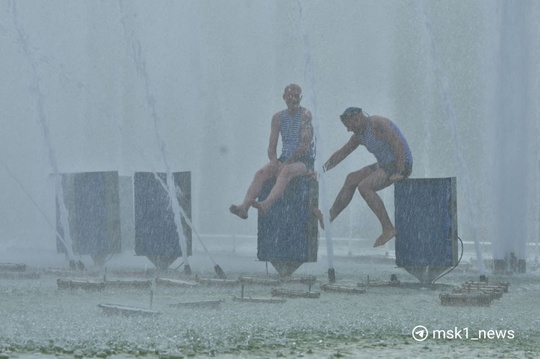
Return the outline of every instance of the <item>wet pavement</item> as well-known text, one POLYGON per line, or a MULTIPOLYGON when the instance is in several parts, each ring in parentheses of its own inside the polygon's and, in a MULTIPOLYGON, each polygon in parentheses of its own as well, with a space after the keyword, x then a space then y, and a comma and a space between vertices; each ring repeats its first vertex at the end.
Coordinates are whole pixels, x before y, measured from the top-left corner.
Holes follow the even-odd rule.
MULTIPOLYGON (((194 256, 189 258, 193 275, 185 275, 179 258, 166 273, 158 273, 147 259, 126 253, 112 257, 103 268, 94 268, 87 258, 83 258, 87 271, 68 271, 62 257, 53 253, 44 256, 26 249, 27 270, 38 277, 0 276, 1 319, 0 334, 0 358, 73 357, 151 357, 172 358, 187 357, 252 358, 298 357, 315 358, 348 357, 392 358, 475 357, 535 358, 540 356, 540 319, 536 316, 540 295, 540 274, 536 269, 520 275, 496 276, 488 275, 489 282, 509 281, 509 291, 486 307, 472 306, 443 306, 439 297, 465 281, 478 280, 478 273, 467 260, 432 286, 424 287, 403 269, 395 266, 391 244, 382 249, 370 249, 367 242, 336 241, 334 262, 337 285, 358 288, 368 281, 385 284, 394 273, 400 282, 399 286, 369 286, 362 295, 322 291, 321 286, 328 283, 328 263, 324 254, 325 246, 321 243, 318 262, 303 264, 292 276, 290 281, 268 284, 245 284, 243 297, 271 298, 272 288, 298 292, 320 292, 319 298, 286 298, 283 303, 254 303, 233 301, 242 295, 240 283, 169 286, 156 284, 155 277, 174 279, 181 282, 196 283, 198 279, 215 278, 214 264, 209 257, 195 247, 194 256), (107 287, 100 290, 58 289, 58 278, 92 282, 134 279, 152 281, 152 285, 144 288, 107 287), (156 315, 108 314, 99 304, 126 306, 160 313, 156 315), (416 326, 424 326, 429 335, 422 341, 414 340, 412 333, 416 326), (210 307, 174 306, 179 303, 219 301, 218 305, 210 307), (297 280, 308 276, 317 279, 311 287, 297 280)), ((208 240, 212 255, 231 281, 246 276, 263 280, 279 279, 271 265, 256 260, 255 245, 245 238, 232 245, 230 241, 208 240)), ((18 249, 4 247, 0 261, 5 263, 7 258, 17 259, 18 249)), ((469 252, 462 258, 470 258, 469 252)))

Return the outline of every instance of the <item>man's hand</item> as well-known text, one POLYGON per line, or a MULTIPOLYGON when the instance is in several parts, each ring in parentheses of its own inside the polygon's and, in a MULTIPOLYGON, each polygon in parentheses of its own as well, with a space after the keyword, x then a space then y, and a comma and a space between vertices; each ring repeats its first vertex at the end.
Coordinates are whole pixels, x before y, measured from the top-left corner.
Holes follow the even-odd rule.
POLYGON ((396 173, 396 174, 391 175, 389 178, 390 181, 397 181, 403 179, 404 177, 403 175, 399 174, 396 173))

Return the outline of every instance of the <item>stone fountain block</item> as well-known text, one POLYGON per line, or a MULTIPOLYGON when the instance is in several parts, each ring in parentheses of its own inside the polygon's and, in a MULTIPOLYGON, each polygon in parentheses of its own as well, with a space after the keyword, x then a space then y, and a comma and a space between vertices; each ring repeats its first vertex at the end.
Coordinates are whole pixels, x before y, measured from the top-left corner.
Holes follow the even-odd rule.
POLYGON ((279 288, 273 288, 271 291, 271 296, 273 297, 290 298, 298 298, 319 299, 320 297, 320 292, 305 291, 299 290, 295 290, 279 288))
POLYGON ((426 285, 433 282, 442 273, 458 263, 456 177, 449 178, 408 179, 396 182, 394 191, 395 199, 395 223, 397 234, 395 243, 396 261, 397 266, 405 269, 426 285))
POLYGON ((349 294, 362 294, 366 293, 366 289, 361 288, 357 287, 348 286, 344 286, 328 283, 326 284, 321 284, 320 289, 326 292, 340 293, 349 294))
POLYGON ((504 259, 493 259, 493 273, 497 275, 510 275, 514 273, 526 273, 526 259, 518 259, 514 252, 507 252, 504 259))
POLYGON ((0 272, 25 272, 26 270, 26 264, 18 263, 0 263, 0 272))
MULTIPOLYGON (((160 270, 167 269, 182 253, 170 198, 164 186, 167 182, 165 173, 136 172, 134 176, 135 252, 137 256, 146 256, 160 270)), ((191 172, 178 172, 172 174, 176 191, 176 197, 187 216, 191 221, 191 172)), ((183 233, 186 239, 188 257, 192 253, 192 232, 186 221, 182 218, 183 233)))
POLYGON ((181 302, 173 304, 169 304, 169 307, 173 307, 188 308, 192 309, 199 308, 217 308, 225 301, 221 300, 201 300, 203 301, 181 302))
MULTIPOLYGON (((316 180, 308 176, 302 176, 294 179, 290 182, 282 197, 276 201, 266 214, 258 216, 258 241, 257 256, 260 261, 270 261, 281 276, 290 276, 303 262, 317 262, 318 238, 318 222, 313 213, 313 209, 318 207, 318 184, 316 180)), ((262 201, 268 196, 276 180, 270 180, 265 183, 258 200, 262 201)))
POLYGON ((92 291, 101 291, 105 289, 106 285, 104 281, 94 281, 86 280, 70 279, 66 279, 58 278, 57 283, 58 289, 79 290, 77 289, 92 291))
POLYGON ((161 312, 149 309, 142 308, 122 305, 102 303, 97 305, 102 309, 104 314, 109 315, 113 315, 136 316, 157 316, 161 315, 161 312))
POLYGON ((120 220, 122 243, 122 251, 130 250, 133 251, 135 244, 135 229, 134 198, 134 180, 132 174, 125 175, 119 174, 119 207, 121 222, 120 220))
MULTIPOLYGON (((81 255, 90 255, 96 264, 101 265, 109 255, 120 252, 121 244, 118 176, 117 172, 88 172, 84 173, 78 173, 62 174, 62 187, 64 195, 64 201, 68 214, 68 220, 74 253, 81 255)), ((61 223, 61 214, 57 198, 56 207, 56 225, 58 233, 64 236, 65 231, 61 223)), ((57 239, 57 251, 66 253, 66 248, 60 239, 57 239)))
POLYGON ((489 306, 493 299, 490 295, 483 293, 440 293, 439 297, 441 301, 441 305, 446 306, 489 306))

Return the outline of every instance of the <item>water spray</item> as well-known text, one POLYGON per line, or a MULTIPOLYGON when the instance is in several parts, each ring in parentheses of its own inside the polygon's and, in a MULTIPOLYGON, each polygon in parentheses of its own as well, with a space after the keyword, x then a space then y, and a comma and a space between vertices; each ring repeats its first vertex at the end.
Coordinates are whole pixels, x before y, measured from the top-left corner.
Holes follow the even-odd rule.
MULTIPOLYGON (((159 126, 159 117, 157 112, 154 98, 150 91, 150 82, 148 73, 146 69, 146 63, 142 55, 141 44, 135 37, 133 29, 129 29, 124 16, 122 23, 127 40, 130 42, 133 52, 133 58, 137 71, 144 82, 147 104, 153 120, 156 139, 160 148, 166 171, 166 183, 164 183, 154 171, 154 175, 160 182, 168 194, 172 210, 174 215, 174 219, 184 262, 184 270, 186 274, 191 274, 191 266, 190 268, 187 252, 187 241, 183 231, 183 227, 181 219, 183 217, 188 225, 196 235, 206 252, 210 254, 185 212, 179 203, 176 193, 182 194, 180 188, 174 186, 174 180, 169 166, 166 145, 160 133, 159 126)), ((226 277, 224 272, 211 255, 209 256, 214 264, 214 269, 218 277, 224 279, 226 277)), ((123 7, 121 1, 119 6, 123 7)))
POLYGON ((0 164, 5 168, 6 172, 17 184, 24 194, 28 197, 31 202, 43 217, 47 224, 55 233, 58 238, 66 245, 64 238, 53 225, 43 210, 25 188, 22 184, 20 180, 12 173, 10 169, 4 161, 0 157, 0 164))
MULTIPOLYGON (((187 214, 185 212, 183 208, 179 205, 178 209, 181 215, 187 224, 192 230, 195 235, 198 239, 202 246, 205 252, 206 252, 213 263, 216 274, 220 279, 226 279, 226 275, 220 266, 219 266, 202 240, 198 232, 193 225, 187 214)), ((156 178, 161 184, 165 191, 168 191, 167 185, 157 175, 156 178)), ((180 191, 180 188, 176 187, 176 192, 180 191)))
MULTIPOLYGON (((38 119, 42 129, 44 139, 48 152, 49 162, 54 175, 56 194, 56 199, 60 214, 60 223, 63 229, 64 235, 60 235, 56 229, 57 238, 61 241, 66 251, 71 268, 75 269, 77 267, 73 250, 73 245, 70 233, 69 221, 68 219, 69 215, 65 204, 62 183, 62 177, 59 171, 56 157, 50 136, 49 126, 47 120, 44 109, 44 99, 45 97, 40 88, 40 79, 37 72, 37 65, 28 43, 26 40, 27 37, 21 25, 17 21, 15 3, 13 3, 13 9, 15 24, 14 24, 17 31, 18 41, 23 51, 26 55, 33 72, 34 84, 33 91, 37 98, 37 104, 38 119)), ((33 199, 31 199, 33 203, 37 205, 33 199)), ((31 198, 27 192, 22 190, 31 198)), ((20 187, 23 188, 18 180, 20 187)))
MULTIPOLYGON (((13 175, 5 163, 1 161, 8 173, 17 183, 22 190, 42 215, 51 229, 55 232, 59 240, 63 243, 67 250, 72 252, 72 247, 66 243, 71 243, 70 237, 66 238, 61 234, 57 230, 49 220, 44 212, 24 187, 15 175, 13 175)), ((123 128, 119 125, 117 121, 105 121, 106 125, 114 124, 120 133, 128 140, 130 144, 137 152, 155 175, 162 185, 165 191, 169 194, 170 192, 167 185, 157 176, 157 171, 153 165, 146 157, 143 150, 140 147, 123 128)), ((220 278, 224 278, 225 274, 213 258, 182 208, 179 206, 179 210, 188 225, 198 237, 203 247, 214 263, 216 272, 220 278)), ((65 75, 59 74, 67 80, 74 83, 75 90, 86 92, 90 98, 94 98, 93 93, 87 88, 85 84, 78 80, 65 77, 65 75)), ((25 53, 29 53, 27 44, 20 39, 25 38, 23 29, 16 25, 19 42, 23 44, 23 49, 25 53)), ((94 105, 103 112, 104 118, 109 118, 113 117, 108 112, 101 108, 101 104, 94 100, 94 105)), ((56 188, 61 199, 60 204, 63 203, 63 188, 60 182, 60 186, 56 188)), ((60 218, 67 218, 67 210, 65 204, 60 207, 60 213, 65 213, 60 218)), ((42 56, 38 57, 41 61, 45 60, 45 63, 50 66, 52 61, 42 56)), ((75 263, 73 254, 68 253, 70 260, 70 264, 75 263)), ((69 228, 69 221, 62 221, 63 228, 69 228)), ((185 267, 186 273, 190 274, 189 263, 185 267)), ((60 72, 62 69, 55 68, 55 72, 60 72)), ((140 48, 134 48, 134 51, 140 51, 140 48)), ((35 68, 35 63, 31 61, 31 65, 35 68)), ((80 266, 83 264, 79 261, 76 265, 80 266)), ((48 126, 46 129, 48 139, 48 126)), ((176 191, 180 190, 177 187, 176 191)), ((69 236, 69 229, 67 233, 69 236)), ((127 31, 126 27, 123 28, 127 31)))
MULTIPOLYGON (((317 97, 315 76, 315 72, 311 54, 308 36, 302 25, 303 23, 302 6, 299 0, 297 2, 299 13, 299 31, 302 36, 305 62, 304 79, 307 85, 311 103, 314 113, 317 114, 317 97)), ((330 283, 335 283, 336 279, 333 261, 333 247, 331 225, 329 218, 329 208, 327 200, 326 182, 323 175, 319 174, 323 170, 321 165, 321 171, 318 171, 317 177, 320 185, 320 192, 321 206, 323 210, 323 217, 328 263, 328 278, 330 283)), ((324 159, 322 152, 318 146, 321 138, 320 134, 318 121, 313 121, 314 133, 314 139, 316 147, 316 163, 323 163, 324 159)))
MULTIPOLYGON (((425 24, 429 47, 429 50, 434 60, 434 71, 440 93, 441 98, 445 107, 446 117, 450 124, 452 136, 456 149, 465 148, 461 143, 457 128, 457 116, 455 107, 449 93, 447 77, 442 68, 442 61, 438 52, 434 36, 432 23, 425 9, 422 5, 418 5, 422 8, 417 12, 421 14, 423 23, 425 24)), ((475 210, 475 206, 473 202, 473 196, 469 195, 470 181, 467 169, 467 164, 462 152, 457 149, 455 156, 464 178, 464 186, 466 193, 468 207, 471 213, 471 216, 473 224, 474 242, 478 265, 478 269, 481 275, 485 274, 485 269, 480 246, 480 242, 476 233, 476 221, 477 215, 475 210)))
MULTIPOLYGON (((144 86, 147 104, 152 118, 154 122, 155 135, 161 151, 166 170, 167 181, 166 190, 171 201, 171 205, 174 216, 174 220, 181 250, 186 269, 190 271, 189 262, 187 252, 187 241, 184 234, 180 216, 179 204, 175 194, 174 182, 170 170, 167 159, 165 144, 160 135, 158 125, 159 120, 155 105, 155 101, 150 91, 150 85, 149 76, 146 67, 146 62, 142 56, 140 43, 135 37, 134 30, 129 28, 126 22, 127 17, 123 17, 122 22, 126 39, 131 45, 133 52, 132 54, 136 69, 138 73, 144 82, 144 86)), ((153 174, 157 177, 157 173, 153 174)), ((122 8, 122 3, 119 4, 122 8)))

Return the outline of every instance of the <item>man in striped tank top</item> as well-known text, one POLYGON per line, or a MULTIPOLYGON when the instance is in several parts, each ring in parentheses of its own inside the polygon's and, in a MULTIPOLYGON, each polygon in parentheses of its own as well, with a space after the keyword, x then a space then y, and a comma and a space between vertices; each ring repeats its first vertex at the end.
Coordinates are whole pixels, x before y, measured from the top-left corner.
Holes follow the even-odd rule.
POLYGON ((249 187, 242 203, 238 205, 230 205, 229 211, 243 219, 248 219, 248 210, 252 206, 264 214, 273 203, 282 196, 289 182, 295 177, 312 173, 315 155, 313 141, 313 130, 311 121, 312 117, 310 111, 300 106, 301 97, 301 87, 295 84, 290 84, 285 89, 283 97, 288 109, 275 113, 272 118, 270 138, 268 148, 268 154, 269 162, 255 173, 254 179, 249 187), (256 202, 257 197, 262 189, 265 181, 275 178, 276 182, 266 200, 260 202, 256 202), (282 141, 282 150, 279 159, 277 155, 277 149, 278 141, 280 134, 282 141))
POLYGON ((337 165, 361 144, 376 157, 377 162, 347 175, 345 182, 330 210, 330 221, 334 220, 348 205, 357 189, 380 222, 382 229, 382 233, 374 243, 374 247, 383 245, 397 234, 396 230, 389 217, 382 200, 376 192, 390 186, 395 182, 408 177, 412 171, 413 157, 407 142, 401 132, 395 124, 387 118, 380 116, 368 116, 359 107, 349 107, 340 117, 343 124, 349 132, 354 133, 346 144, 332 155, 323 167, 323 171, 328 171, 337 165))

